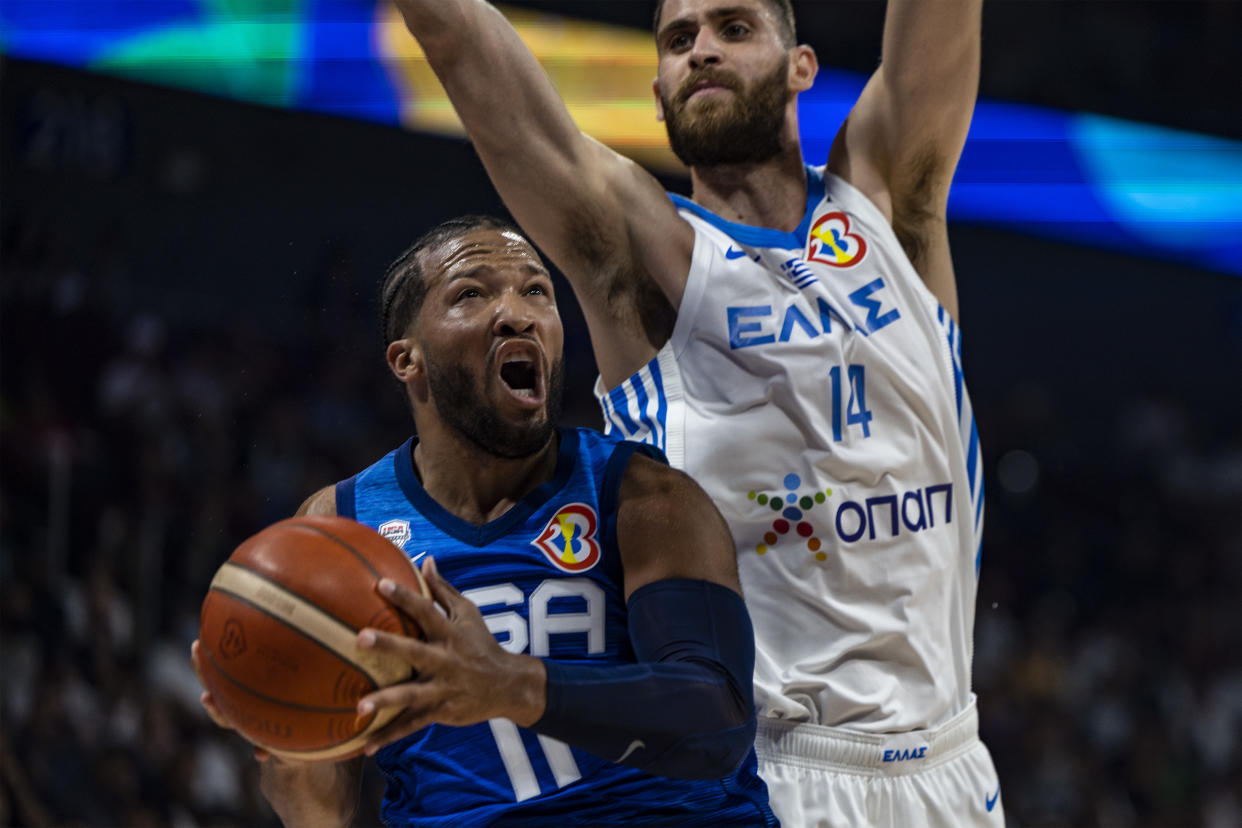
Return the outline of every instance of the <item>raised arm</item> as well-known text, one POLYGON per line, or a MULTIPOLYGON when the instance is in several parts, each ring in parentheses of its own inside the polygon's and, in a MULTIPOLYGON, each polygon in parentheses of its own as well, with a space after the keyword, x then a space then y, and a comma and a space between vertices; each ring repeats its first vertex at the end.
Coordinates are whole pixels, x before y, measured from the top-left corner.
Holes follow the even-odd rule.
POLYGON ((597 358, 606 383, 619 381, 652 356, 661 342, 650 342, 636 308, 634 291, 658 284, 674 308, 679 303, 693 248, 693 231, 680 218, 656 180, 642 168, 581 133, 548 78, 510 23, 484 0, 396 0, 410 31, 418 40, 463 123, 499 194, 524 230, 569 278, 591 326, 597 358))
POLYGON ((896 234, 926 284, 950 313, 957 317, 957 296, 948 243, 946 211, 949 187, 968 132, 978 89, 982 0, 889 0, 884 32, 882 60, 836 138, 829 157, 829 168, 868 195, 890 219, 896 234))

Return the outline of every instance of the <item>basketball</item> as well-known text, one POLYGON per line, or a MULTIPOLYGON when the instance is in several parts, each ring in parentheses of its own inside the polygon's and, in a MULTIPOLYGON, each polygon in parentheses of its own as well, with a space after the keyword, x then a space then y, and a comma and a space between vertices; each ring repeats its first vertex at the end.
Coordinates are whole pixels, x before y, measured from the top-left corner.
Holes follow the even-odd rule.
POLYGON ((356 647, 356 633, 365 626, 410 637, 422 634, 413 620, 384 600, 376 589, 384 576, 428 596, 427 585, 404 553, 373 529, 343 517, 308 516, 287 519, 267 527, 242 543, 216 573, 202 606, 199 631, 202 677, 218 708, 247 740, 280 757, 305 761, 338 760, 360 752, 368 737, 396 716, 397 710, 381 710, 362 718, 354 709, 361 696, 411 677, 411 668, 401 661, 356 647))

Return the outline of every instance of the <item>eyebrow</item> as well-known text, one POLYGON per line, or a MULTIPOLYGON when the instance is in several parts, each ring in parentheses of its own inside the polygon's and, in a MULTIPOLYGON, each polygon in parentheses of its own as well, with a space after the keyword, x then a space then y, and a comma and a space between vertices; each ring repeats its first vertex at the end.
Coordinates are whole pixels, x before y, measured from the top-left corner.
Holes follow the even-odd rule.
MULTIPOLYGON (((754 14, 754 10, 745 6, 730 6, 711 10, 706 13, 707 18, 713 21, 734 16, 748 16, 754 14)), ((696 24, 694 18, 683 16, 667 23, 657 34, 657 41, 662 40, 671 32, 692 27, 696 24)))

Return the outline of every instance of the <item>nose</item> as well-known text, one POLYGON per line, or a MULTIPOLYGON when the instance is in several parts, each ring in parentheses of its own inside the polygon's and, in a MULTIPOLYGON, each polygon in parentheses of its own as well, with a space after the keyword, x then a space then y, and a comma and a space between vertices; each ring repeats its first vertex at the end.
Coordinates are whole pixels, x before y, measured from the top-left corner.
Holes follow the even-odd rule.
POLYGON ((517 291, 508 290, 503 292, 497 302, 493 324, 493 333, 499 336, 511 336, 533 332, 535 325, 535 316, 528 304, 517 291))
POLYGON ((694 43, 689 55, 689 61, 692 68, 697 69, 705 66, 718 64, 721 59, 720 44, 711 26, 702 26, 696 33, 694 43))

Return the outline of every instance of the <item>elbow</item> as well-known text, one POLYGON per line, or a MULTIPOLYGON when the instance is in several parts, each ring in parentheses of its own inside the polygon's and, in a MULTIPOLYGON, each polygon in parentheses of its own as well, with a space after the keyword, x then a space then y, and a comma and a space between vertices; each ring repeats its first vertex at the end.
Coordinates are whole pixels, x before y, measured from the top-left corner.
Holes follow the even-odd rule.
POLYGON ((756 718, 752 710, 750 717, 741 724, 721 731, 693 734, 682 739, 656 760, 648 764, 644 769, 652 773, 673 778, 692 780, 710 780, 724 778, 734 773, 748 757, 753 747, 757 724, 756 718))

